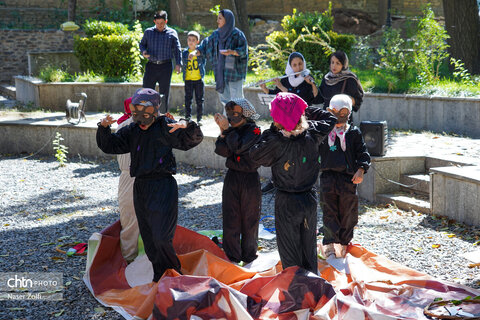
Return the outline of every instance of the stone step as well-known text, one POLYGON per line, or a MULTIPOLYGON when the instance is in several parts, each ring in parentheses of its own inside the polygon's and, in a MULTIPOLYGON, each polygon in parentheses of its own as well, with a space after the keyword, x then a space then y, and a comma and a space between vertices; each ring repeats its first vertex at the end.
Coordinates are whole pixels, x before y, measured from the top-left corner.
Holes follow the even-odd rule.
POLYGON ((7 97, 7 98, 15 100, 16 98, 16 90, 15 86, 12 85, 7 83, 0 83, 0 95, 7 97))
POLYGON ((428 195, 430 191, 429 192, 430 182, 430 178, 429 174, 405 174, 400 177, 400 182, 405 185, 409 186, 411 187, 402 187, 403 190, 408 191, 412 191, 426 195, 428 195))
POLYGON ((430 203, 429 199, 424 196, 417 194, 414 195, 402 192, 394 194, 377 194, 376 198, 378 202, 389 203, 394 203, 399 209, 406 210, 414 210, 418 212, 426 213, 430 213, 430 203))

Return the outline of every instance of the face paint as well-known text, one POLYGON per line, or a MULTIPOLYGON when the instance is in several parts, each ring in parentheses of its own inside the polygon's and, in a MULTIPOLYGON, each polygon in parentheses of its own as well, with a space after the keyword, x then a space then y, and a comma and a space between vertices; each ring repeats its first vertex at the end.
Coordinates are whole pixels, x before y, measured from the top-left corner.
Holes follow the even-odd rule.
POLYGON ((242 113, 236 112, 229 110, 225 113, 227 113, 227 118, 229 122, 233 125, 240 123, 243 119, 242 113))
POLYGON ((134 105, 132 109, 132 115, 133 121, 139 125, 149 126, 150 125, 154 122, 155 118, 155 116, 153 112, 155 108, 148 106, 150 107, 145 108, 141 105, 134 105))
POLYGON ((343 108, 339 111, 336 111, 338 110, 332 108, 328 108, 328 112, 329 111, 337 117, 337 124, 342 124, 347 122, 350 114, 349 110, 347 108, 343 108))

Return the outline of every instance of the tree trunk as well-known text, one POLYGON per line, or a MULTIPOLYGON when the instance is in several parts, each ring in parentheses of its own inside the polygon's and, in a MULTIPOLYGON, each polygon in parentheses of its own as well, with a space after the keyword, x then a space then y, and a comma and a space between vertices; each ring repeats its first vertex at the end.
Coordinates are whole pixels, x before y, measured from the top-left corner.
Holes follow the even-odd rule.
POLYGON ((248 19, 246 0, 230 0, 233 12, 236 17, 237 23, 236 23, 238 28, 245 34, 247 41, 250 45, 251 41, 251 37, 249 24, 248 19))
POLYGON ((68 14, 67 21, 75 21, 76 15, 76 4, 77 0, 68 0, 68 14))
POLYGON ((480 74, 480 33, 479 10, 476 0, 443 0, 443 4, 446 30, 450 37, 447 42, 450 46, 449 51, 452 57, 456 59, 460 59, 471 73, 480 74))
POLYGON ((170 18, 172 24, 179 26, 183 28, 187 27, 184 13, 185 11, 185 0, 171 0, 170 3, 170 10, 169 14, 170 18))

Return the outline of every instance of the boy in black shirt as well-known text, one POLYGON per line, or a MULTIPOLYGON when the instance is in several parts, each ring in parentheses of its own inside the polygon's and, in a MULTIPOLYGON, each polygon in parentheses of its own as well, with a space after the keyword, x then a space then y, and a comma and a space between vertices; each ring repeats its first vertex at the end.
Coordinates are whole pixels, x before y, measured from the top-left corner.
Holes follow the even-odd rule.
POLYGON ((261 131, 254 121, 258 116, 252 104, 242 97, 228 102, 225 106, 227 117, 217 113, 214 118, 221 131, 215 145, 215 153, 227 158, 226 165, 228 169, 225 178, 222 196, 223 236, 223 249, 230 260, 236 263, 242 261, 246 264, 256 259, 259 220, 260 216, 261 198, 260 182, 257 170, 259 166, 249 158, 249 149, 260 140, 261 131))
POLYGON ((157 282, 167 269, 172 268, 180 272, 181 267, 172 244, 178 216, 178 189, 176 181, 173 176, 176 172, 176 164, 172 149, 188 150, 199 144, 203 140, 203 135, 200 129, 194 122, 182 120, 177 122, 157 113, 160 107, 160 96, 154 89, 141 88, 134 95, 130 107, 134 123, 122 128, 117 133, 111 133, 110 126, 115 121, 109 114, 99 122, 97 132, 97 144, 103 152, 113 154, 121 154, 130 152, 131 158, 130 175, 136 178, 133 187, 134 205, 140 231, 144 243, 145 251, 153 266, 154 274, 153 281, 157 282))
POLYGON ((337 124, 320 146, 321 164, 321 205, 323 213, 324 235, 323 242, 324 252, 327 257, 333 255, 337 257, 345 257, 348 245, 353 237, 353 230, 358 222, 358 198, 355 187, 363 181, 363 177, 370 165, 370 156, 367 151, 362 135, 359 129, 347 123, 352 109, 352 100, 348 95, 340 94, 332 97, 328 110, 334 114, 338 120, 337 124))

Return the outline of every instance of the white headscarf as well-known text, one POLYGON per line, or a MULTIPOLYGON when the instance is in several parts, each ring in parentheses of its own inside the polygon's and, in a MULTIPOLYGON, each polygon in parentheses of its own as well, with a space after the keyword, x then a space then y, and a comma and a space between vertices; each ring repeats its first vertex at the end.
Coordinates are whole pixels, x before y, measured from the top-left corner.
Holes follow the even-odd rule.
MULTIPOLYGON (((295 58, 301 58, 303 61, 304 69, 300 71, 306 71, 306 75, 310 73, 310 70, 306 69, 306 62, 302 54, 298 52, 293 52, 289 56, 285 71, 285 74, 288 75, 295 73, 292 68, 291 65, 291 61, 295 58)), ((304 80, 304 76, 301 75, 303 74, 300 74, 296 75, 288 76, 288 80, 291 86, 295 88, 299 86, 304 80)))

